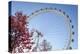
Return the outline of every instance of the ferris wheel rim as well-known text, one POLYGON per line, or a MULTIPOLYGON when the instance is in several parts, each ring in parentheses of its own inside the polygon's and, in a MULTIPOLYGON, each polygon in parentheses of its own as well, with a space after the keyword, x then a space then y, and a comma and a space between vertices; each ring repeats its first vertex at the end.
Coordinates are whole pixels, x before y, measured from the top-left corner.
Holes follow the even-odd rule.
POLYGON ((70 33, 68 42, 69 42, 67 46, 68 47, 62 48, 65 49, 69 49, 69 48, 71 45, 73 37, 72 39, 73 35, 72 34, 71 22, 71 18, 68 16, 70 15, 68 15, 63 11, 61 9, 53 8, 42 8, 33 12, 28 16, 28 18, 29 22, 32 18, 33 17, 38 15, 42 13, 43 11, 43 13, 46 12, 53 12, 54 14, 54 11, 58 13, 63 15, 65 19, 66 18, 67 19, 69 24, 67 25, 69 25, 70 33), (36 15, 36 13, 37 13, 37 14, 36 15))

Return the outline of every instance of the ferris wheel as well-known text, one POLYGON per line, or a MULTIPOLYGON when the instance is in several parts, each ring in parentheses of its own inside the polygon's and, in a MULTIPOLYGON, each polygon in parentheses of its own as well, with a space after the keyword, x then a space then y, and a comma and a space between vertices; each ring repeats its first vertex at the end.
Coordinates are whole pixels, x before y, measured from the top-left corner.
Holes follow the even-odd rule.
MULTIPOLYGON (((64 47, 61 49, 72 49, 73 48, 72 45, 74 42, 73 35, 74 37, 75 32, 73 31, 74 27, 74 25, 72 25, 72 21, 70 17, 67 13, 60 9, 49 7, 51 8, 42 8, 31 13, 28 17, 28 21, 32 20, 34 17, 39 15, 43 13, 53 12, 51 13, 56 14, 57 14, 63 17, 65 21, 63 22, 65 23, 68 30, 68 32, 69 36, 67 36, 68 38, 65 43, 64 47)), ((39 40, 38 39, 38 41, 39 41, 39 40)))

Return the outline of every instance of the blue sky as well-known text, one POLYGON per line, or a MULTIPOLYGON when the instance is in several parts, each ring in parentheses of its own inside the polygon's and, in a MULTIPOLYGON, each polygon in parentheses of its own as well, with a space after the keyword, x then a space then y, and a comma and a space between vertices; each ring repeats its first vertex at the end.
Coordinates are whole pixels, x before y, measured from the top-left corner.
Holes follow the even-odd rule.
MULTIPOLYGON (((69 33, 68 35, 68 30, 65 23, 64 17, 60 15, 55 13, 47 12, 48 13, 43 13, 36 16, 32 18, 29 22, 29 27, 30 29, 34 28, 38 30, 43 33, 45 39, 49 42, 50 42, 51 46, 52 44, 53 50, 55 49, 59 49, 63 48, 63 47, 65 43, 66 42, 64 42, 66 38, 67 40, 69 33)), ((72 29, 75 33, 73 37, 75 41, 74 42, 72 45, 73 48, 77 48, 78 47, 78 43, 77 45, 78 41, 77 26, 78 26, 77 21, 78 21, 77 16, 77 6, 75 5, 70 5, 56 4, 49 4, 39 3, 35 3, 21 2, 12 2, 11 9, 12 7, 11 11, 11 15, 14 15, 16 13, 14 12, 21 11, 24 13, 22 14, 29 15, 33 12, 42 8, 50 7, 60 9, 64 11, 70 16, 72 21, 71 25, 74 25, 74 29, 72 29)))

